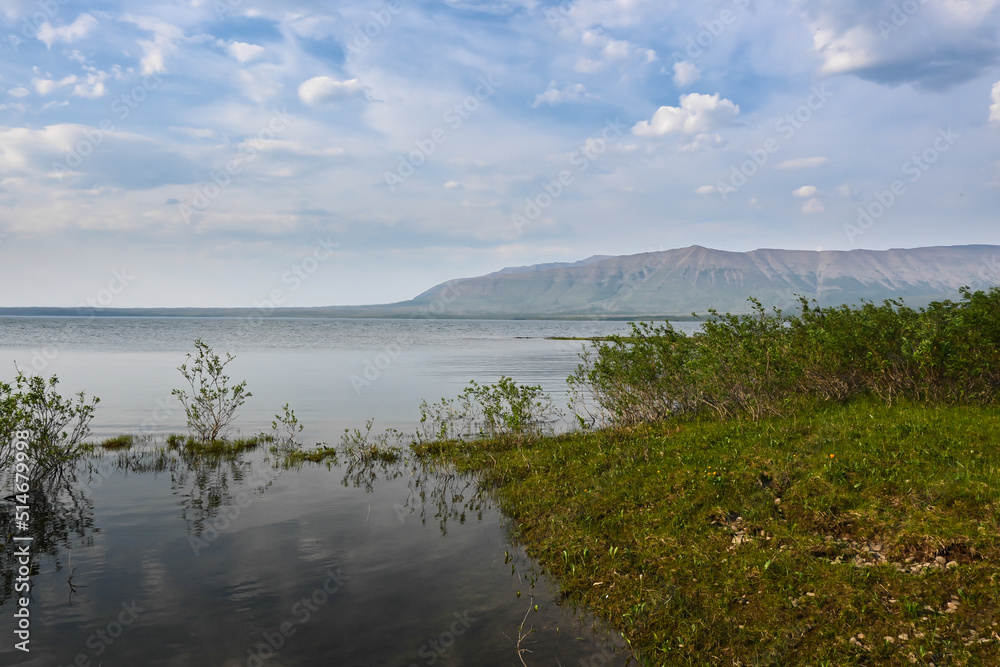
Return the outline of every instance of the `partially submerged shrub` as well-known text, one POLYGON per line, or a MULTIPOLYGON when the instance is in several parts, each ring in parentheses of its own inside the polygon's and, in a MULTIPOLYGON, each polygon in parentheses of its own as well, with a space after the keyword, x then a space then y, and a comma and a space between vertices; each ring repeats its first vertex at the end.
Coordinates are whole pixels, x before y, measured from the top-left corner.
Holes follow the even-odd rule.
POLYGON ((76 394, 76 401, 62 397, 56 390, 58 379, 55 375, 46 380, 40 376, 28 376, 19 370, 13 386, 0 382, 0 469, 6 469, 13 459, 15 434, 20 431, 27 431, 33 477, 41 477, 62 464, 73 460, 80 452, 81 445, 90 432, 89 425, 100 399, 94 397, 88 401, 83 391, 76 394))
POLYGON ((272 445, 276 450, 289 451, 295 449, 301 444, 297 439, 304 429, 290 407, 287 403, 283 407, 283 414, 276 414, 272 424, 272 432, 268 434, 262 434, 272 445))
POLYGON ((229 385, 230 377, 224 374, 224 369, 235 358, 227 352, 225 361, 199 338, 195 342, 195 354, 187 354, 187 361, 178 368, 190 386, 191 393, 178 389, 172 390, 172 395, 177 396, 185 410, 188 428, 202 441, 209 442, 225 436, 237 410, 252 394, 246 390, 246 381, 233 386, 229 385))
POLYGON ((482 386, 473 380, 456 399, 442 399, 438 403, 428 404, 425 400, 420 404, 421 428, 417 435, 419 441, 458 439, 466 437, 478 437, 508 440, 519 440, 538 434, 548 425, 559 419, 563 415, 539 386, 520 386, 511 378, 502 376, 496 384, 482 386))

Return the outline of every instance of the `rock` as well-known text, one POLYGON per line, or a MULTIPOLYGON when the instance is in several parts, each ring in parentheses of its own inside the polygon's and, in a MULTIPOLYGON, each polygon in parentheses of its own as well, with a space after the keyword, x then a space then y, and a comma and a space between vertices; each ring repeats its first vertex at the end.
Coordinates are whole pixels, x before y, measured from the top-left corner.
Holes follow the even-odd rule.
POLYGON ((947 561, 946 560, 943 556, 938 556, 935 558, 935 562, 941 565, 945 565, 947 561))
POLYGON ((895 638, 891 636, 886 636, 883 638, 885 642, 890 644, 894 644, 895 640, 895 638))
POLYGON ((957 561, 953 560, 947 563, 946 567, 950 569, 958 568, 959 564, 957 561))

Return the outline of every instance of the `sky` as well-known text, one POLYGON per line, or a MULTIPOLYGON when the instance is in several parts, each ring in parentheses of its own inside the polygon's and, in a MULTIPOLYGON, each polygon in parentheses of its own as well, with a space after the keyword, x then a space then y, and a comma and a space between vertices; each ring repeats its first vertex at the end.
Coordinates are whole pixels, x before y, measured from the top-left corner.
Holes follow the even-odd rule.
POLYGON ((699 246, 735 251, 769 248, 844 250, 1000 242, 1000 0, 719 0, 693 3, 664 0, 435 0, 170 0, 2 0, 0 21, 0 306, 243 307, 350 305, 404 301, 441 282, 515 266, 699 246))

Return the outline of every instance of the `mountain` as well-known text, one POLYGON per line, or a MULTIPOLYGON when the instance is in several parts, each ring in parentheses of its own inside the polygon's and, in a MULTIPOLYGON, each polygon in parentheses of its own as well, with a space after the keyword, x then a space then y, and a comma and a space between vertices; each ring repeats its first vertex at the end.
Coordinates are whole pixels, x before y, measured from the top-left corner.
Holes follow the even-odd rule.
POLYGON ((554 263, 507 268, 484 276, 454 280, 431 288, 409 301, 381 305, 257 310, 234 308, 198 309, 120 309, 0 308, 0 315, 73 316, 251 317, 494 318, 612 319, 685 317, 714 308, 721 312, 748 313, 748 297, 755 297, 768 307, 790 308, 796 306, 798 294, 825 306, 856 304, 863 300, 903 299, 909 306, 922 306, 934 300, 957 299, 960 286, 983 289, 1000 284, 1000 245, 969 245, 880 251, 804 251, 761 249, 748 252, 728 252, 699 246, 626 256, 596 256, 573 263, 554 263))
POLYGON ((541 265, 504 270, 480 277, 450 281, 426 291, 407 304, 418 308, 442 310, 441 315, 455 317, 551 317, 584 316, 607 318, 642 316, 683 316, 713 308, 736 313, 748 311, 747 297, 756 297, 766 305, 787 308, 796 304, 798 294, 824 305, 856 304, 863 300, 904 299, 908 305, 925 305, 931 301, 957 297, 960 287, 986 288, 1000 282, 1000 246, 971 245, 878 251, 804 251, 761 249, 748 252, 728 252, 699 246, 619 257, 597 257, 571 264, 541 265))

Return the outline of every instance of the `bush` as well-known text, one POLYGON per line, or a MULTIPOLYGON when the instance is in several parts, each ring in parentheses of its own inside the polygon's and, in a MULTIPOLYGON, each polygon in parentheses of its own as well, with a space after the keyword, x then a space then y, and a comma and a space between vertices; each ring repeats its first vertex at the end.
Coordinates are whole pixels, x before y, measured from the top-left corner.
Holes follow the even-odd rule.
POLYGON ((187 361, 178 368, 191 387, 191 394, 179 389, 172 390, 172 395, 177 396, 185 410, 188 428, 203 442, 215 441, 225 436, 237 410, 252 394, 246 390, 246 381, 230 387, 230 377, 224 374, 224 369, 235 357, 227 353, 225 362, 200 338, 195 341, 195 355, 187 354, 187 361))
POLYGON ((918 311, 894 300, 857 307, 818 308, 802 298, 800 316, 768 315, 758 301, 751 299, 752 314, 736 316, 713 311, 700 332, 687 337, 667 325, 633 324, 630 337, 612 337, 581 353, 582 362, 568 381, 576 404, 589 414, 588 399, 596 405, 595 420, 625 426, 659 421, 683 414, 708 414, 720 419, 744 414, 755 419, 786 412, 789 406, 808 400, 842 401, 859 396, 874 396, 888 403, 904 398, 932 402, 995 403, 1000 378, 1000 288, 988 292, 961 290, 962 301, 935 302, 918 311))
POLYGON ((519 441, 541 432, 546 426, 562 416, 540 386, 520 386, 511 378, 502 376, 496 385, 481 385, 473 380, 456 399, 442 399, 439 403, 429 404, 425 401, 420 404, 422 430, 418 433, 419 441, 457 439, 470 436, 512 441, 519 441))
POLYGON ((78 456, 83 441, 90 433, 89 425, 100 399, 95 397, 88 401, 83 391, 78 393, 75 400, 63 398, 57 391, 58 379, 55 375, 47 380, 39 376, 27 376, 19 370, 14 385, 0 382, 0 468, 8 468, 15 453, 13 449, 14 436, 19 431, 30 432, 29 451, 33 464, 33 477, 39 478, 78 456))

